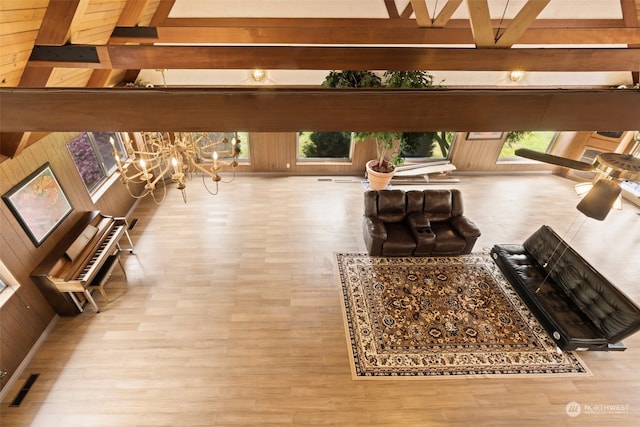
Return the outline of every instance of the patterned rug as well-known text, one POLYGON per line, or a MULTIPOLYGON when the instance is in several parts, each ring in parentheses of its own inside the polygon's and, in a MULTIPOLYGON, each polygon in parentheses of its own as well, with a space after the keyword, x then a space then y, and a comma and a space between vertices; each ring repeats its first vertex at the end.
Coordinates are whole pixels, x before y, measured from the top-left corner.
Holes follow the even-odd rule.
POLYGON ((429 377, 519 375, 591 375, 588 370, 575 353, 560 351, 499 270, 488 254, 474 254, 456 257, 414 257, 398 258, 371 257, 366 254, 337 253, 336 258, 343 294, 345 321, 353 364, 354 378, 403 377, 429 377))

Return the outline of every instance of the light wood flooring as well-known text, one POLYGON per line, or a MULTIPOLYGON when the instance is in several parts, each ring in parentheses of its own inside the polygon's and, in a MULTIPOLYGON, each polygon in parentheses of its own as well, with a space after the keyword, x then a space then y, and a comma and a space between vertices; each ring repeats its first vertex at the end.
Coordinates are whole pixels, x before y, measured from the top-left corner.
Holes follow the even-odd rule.
MULTIPOLYGON (((188 185, 188 204, 183 204, 178 192, 172 192, 159 208, 148 199, 139 204, 132 217, 139 219, 132 233, 136 248, 135 255, 123 255, 127 273, 126 281, 117 267, 106 289, 112 301, 107 306, 96 292, 96 300, 104 310, 97 315, 91 308, 75 318, 60 318, 46 341, 0 407, 0 426, 317 426, 418 426, 459 425, 490 426, 640 425, 640 333, 626 340, 627 352, 581 353, 593 377, 455 378, 353 380, 341 308, 341 295, 334 266, 334 252, 364 252, 361 230, 363 184, 322 181, 317 177, 239 176, 215 197, 208 196, 197 179, 188 185), (19 408, 8 405, 30 373, 41 374, 19 408), (584 405, 582 414, 569 418, 565 408, 570 401, 584 405)), ((495 243, 520 243, 543 223, 552 226, 606 276, 633 299, 640 303, 640 209, 625 201, 623 211, 613 211, 604 222, 586 219, 574 208, 578 200, 571 181, 548 175, 512 176, 460 176, 461 183, 423 186, 431 188, 461 188, 467 213, 483 231, 475 250, 488 250, 495 243)))

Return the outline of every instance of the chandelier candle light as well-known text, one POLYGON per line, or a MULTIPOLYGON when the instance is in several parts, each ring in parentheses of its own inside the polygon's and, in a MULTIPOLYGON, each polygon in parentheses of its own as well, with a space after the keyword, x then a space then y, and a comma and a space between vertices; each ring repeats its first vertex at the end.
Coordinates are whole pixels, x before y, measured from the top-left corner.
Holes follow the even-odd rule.
POLYGON ((191 133, 177 132, 172 134, 157 132, 143 132, 135 142, 137 150, 129 139, 125 141, 126 150, 130 160, 123 163, 117 151, 113 137, 111 142, 117 166, 121 176, 121 182, 125 184, 131 196, 135 198, 141 198, 150 195, 158 205, 166 199, 166 181, 169 179, 177 184, 177 188, 181 190, 184 202, 187 203, 186 188, 186 181, 191 179, 195 173, 202 174, 204 188, 212 195, 218 194, 218 186, 220 182, 230 182, 234 179, 240 151, 240 143, 236 132, 230 142, 224 134, 203 132, 199 133, 191 133), (229 167, 233 173, 231 180, 225 181, 219 174, 224 167, 229 167), (144 183, 144 191, 136 196, 131 190, 130 185, 144 183), (215 191, 208 188, 205 176, 209 176, 215 184, 215 191), (163 188, 162 197, 156 198, 155 191, 159 182, 163 188))

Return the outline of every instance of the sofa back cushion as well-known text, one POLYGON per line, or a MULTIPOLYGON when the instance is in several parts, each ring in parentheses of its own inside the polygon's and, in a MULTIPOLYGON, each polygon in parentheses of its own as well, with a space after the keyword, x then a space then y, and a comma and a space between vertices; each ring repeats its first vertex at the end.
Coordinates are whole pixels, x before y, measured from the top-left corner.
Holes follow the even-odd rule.
POLYGON ((406 192, 406 214, 417 213, 423 213, 423 208, 424 192, 419 190, 411 190, 406 192))
POLYGON ((401 190, 381 190, 377 191, 370 191, 365 194, 365 215, 377 217, 384 222, 399 222, 403 220, 406 214, 406 201, 405 192, 401 190), (375 199, 375 206, 371 203, 375 199))
POLYGON ((455 216, 460 216, 463 212, 462 199, 460 191, 456 189, 451 189, 449 190, 424 190, 424 211, 428 216, 431 221, 442 221, 447 220, 455 216))
POLYGON ((640 308, 597 271, 549 227, 544 225, 527 239, 523 245, 527 252, 542 266, 553 281, 578 307, 611 342, 616 343, 625 337, 640 329, 640 308))

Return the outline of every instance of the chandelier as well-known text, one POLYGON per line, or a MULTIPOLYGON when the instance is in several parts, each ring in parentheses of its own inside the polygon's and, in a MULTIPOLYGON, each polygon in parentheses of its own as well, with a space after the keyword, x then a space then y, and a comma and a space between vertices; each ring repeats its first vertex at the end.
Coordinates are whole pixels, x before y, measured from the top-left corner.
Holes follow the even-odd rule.
POLYGON ((202 175, 204 188, 212 195, 217 195, 220 183, 233 181, 238 163, 237 159, 240 152, 240 142, 235 132, 230 142, 224 133, 198 132, 179 132, 173 133, 151 132, 143 132, 135 135, 134 142, 127 139, 124 143, 129 158, 123 162, 119 155, 112 138, 111 143, 118 170, 121 176, 121 181, 127 188, 133 198, 143 198, 149 194, 158 205, 166 200, 166 183, 175 182, 182 195, 184 202, 187 203, 186 184, 196 174, 202 175), (231 169, 232 175, 230 179, 224 181, 220 174, 224 169, 231 169), (142 183, 145 189, 139 194, 134 194, 132 187, 139 188, 142 183), (159 197, 156 191, 159 186, 162 190, 159 197), (207 183, 209 177, 211 183, 207 183))

